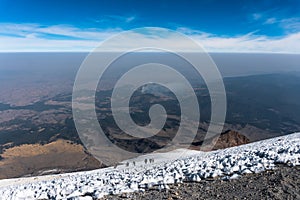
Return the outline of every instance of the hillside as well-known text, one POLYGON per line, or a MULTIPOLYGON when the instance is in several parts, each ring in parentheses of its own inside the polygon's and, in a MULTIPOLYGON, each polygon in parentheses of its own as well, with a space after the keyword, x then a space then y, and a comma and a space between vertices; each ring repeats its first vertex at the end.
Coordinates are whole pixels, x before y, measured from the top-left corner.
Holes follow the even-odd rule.
MULTIPOLYGON (((243 135, 236 131, 230 130, 228 130, 224 132, 217 138, 216 144, 215 144, 213 149, 215 150, 219 149, 223 149, 225 148, 237 146, 249 143, 250 141, 247 137, 243 135)), ((214 140, 216 140, 215 138, 214 140)))
POLYGON ((92 199, 102 198, 106 195, 117 194, 140 191, 144 191, 150 188, 166 189, 170 187, 169 184, 188 182, 200 182, 204 180, 229 180, 238 178, 247 174, 258 173, 276 168, 280 164, 285 164, 289 166, 295 166, 300 165, 300 132, 288 135, 226 149, 209 152, 201 152, 190 150, 178 150, 168 153, 162 153, 150 154, 128 161, 129 165, 120 165, 115 168, 109 168, 90 171, 48 176, 44 176, 27 178, 0 180, 0 196, 4 199, 63 199, 67 198, 74 199, 81 197, 92 199), (154 159, 154 162, 145 164, 144 159, 154 159))

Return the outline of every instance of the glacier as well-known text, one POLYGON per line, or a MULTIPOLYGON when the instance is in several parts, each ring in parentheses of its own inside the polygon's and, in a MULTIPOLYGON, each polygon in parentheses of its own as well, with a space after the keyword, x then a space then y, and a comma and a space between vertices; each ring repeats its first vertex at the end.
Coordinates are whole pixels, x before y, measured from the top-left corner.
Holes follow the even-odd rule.
POLYGON ((154 153, 145 155, 134 159, 128 160, 115 167, 111 167, 89 171, 52 175, 22 178, 0 180, 0 200, 61 199, 95 199, 100 198, 106 195, 142 191, 152 187, 160 189, 168 189, 168 184, 180 183, 185 181, 198 182, 204 179, 208 179, 219 178, 224 180, 228 180, 238 178, 244 174, 251 173, 258 173, 267 170, 271 170, 281 163, 290 166, 300 165, 300 132, 248 144, 230 148, 208 152, 204 152, 184 149, 180 149, 165 153, 154 153), (145 163, 145 159, 154 161, 145 163))

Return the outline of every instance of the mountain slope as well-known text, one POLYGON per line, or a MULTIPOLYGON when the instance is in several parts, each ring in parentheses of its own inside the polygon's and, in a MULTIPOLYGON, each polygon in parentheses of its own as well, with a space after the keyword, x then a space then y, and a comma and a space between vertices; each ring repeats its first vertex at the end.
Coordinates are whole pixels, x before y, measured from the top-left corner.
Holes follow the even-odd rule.
POLYGON ((216 139, 216 138, 213 140, 217 140, 215 144, 213 149, 215 150, 219 149, 223 149, 225 148, 237 146, 249 143, 250 141, 247 137, 243 135, 236 131, 230 130, 228 130, 224 132, 216 139))
POLYGON ((251 173, 256 173, 275 168, 277 164, 286 164, 290 166, 300 165, 300 133, 296 133, 284 136, 230 148, 209 152, 200 152, 189 150, 177 150, 173 152, 161 154, 150 154, 146 156, 155 160, 155 163, 142 164, 143 159, 137 157, 134 168, 132 163, 128 166, 121 165, 115 168, 108 168, 91 171, 57 175, 18 179, 6 180, 0 181, 0 198, 5 199, 57 199, 76 198, 85 196, 95 199, 111 194, 118 194, 126 192, 142 191, 150 187, 154 186, 161 189, 168 188, 168 184, 178 183, 185 181, 193 181, 197 182, 206 179, 218 178, 225 179, 234 179, 244 174, 251 173), (169 159, 159 159, 165 157, 169 159))

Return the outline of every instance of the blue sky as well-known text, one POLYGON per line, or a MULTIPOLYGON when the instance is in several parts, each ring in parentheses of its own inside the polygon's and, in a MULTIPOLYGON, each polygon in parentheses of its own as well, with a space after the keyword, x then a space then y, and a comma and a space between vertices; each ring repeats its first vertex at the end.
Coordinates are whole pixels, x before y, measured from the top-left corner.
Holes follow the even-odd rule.
POLYGON ((300 1, 278 0, 260 0, 256 1, 242 0, 217 1, 213 0, 183 1, 162 0, 158 1, 135 0, 85 1, 48 0, 43 1, 35 0, 0 0, 0 44, 0 51, 55 51, 59 50, 66 51, 88 51, 113 34, 129 29, 147 26, 164 27, 184 33, 194 38, 210 51, 222 51, 281 52, 300 53, 299 45, 300 37, 300 1))

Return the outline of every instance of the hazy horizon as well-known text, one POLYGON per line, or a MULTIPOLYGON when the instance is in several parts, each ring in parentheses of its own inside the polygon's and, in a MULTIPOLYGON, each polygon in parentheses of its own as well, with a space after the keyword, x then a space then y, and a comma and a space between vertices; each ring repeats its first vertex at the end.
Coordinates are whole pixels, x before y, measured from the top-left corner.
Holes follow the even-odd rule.
MULTIPOLYGON (((300 72, 300 54, 291 54, 269 53, 208 53, 216 64, 223 77, 245 76, 250 75, 271 73, 300 72)), ((55 72, 56 74, 59 68, 60 74, 68 74, 74 77, 85 57, 90 53, 86 52, 17 52, 13 53, 9 52, 6 53, 0 52, 0 70, 3 76, 5 72, 11 75, 12 70, 19 70, 25 72, 29 72, 33 70, 37 73, 44 73, 55 72)))

